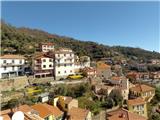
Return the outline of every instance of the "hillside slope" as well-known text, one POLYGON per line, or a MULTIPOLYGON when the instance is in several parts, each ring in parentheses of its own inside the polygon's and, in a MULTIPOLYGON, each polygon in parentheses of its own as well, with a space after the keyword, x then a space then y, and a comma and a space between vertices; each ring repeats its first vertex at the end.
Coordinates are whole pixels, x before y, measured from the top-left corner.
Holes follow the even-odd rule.
POLYGON ((2 54, 5 53, 25 54, 33 54, 38 46, 39 43, 48 42, 54 42, 57 48, 58 47, 67 47, 73 49, 74 52, 79 55, 88 55, 93 59, 99 58, 102 57, 113 57, 118 55, 123 57, 128 58, 132 56, 134 56, 140 59, 144 59, 159 58, 160 60, 160 53, 147 51, 139 48, 125 47, 120 46, 116 46, 112 47, 96 43, 95 42, 85 41, 76 40, 73 38, 66 37, 48 33, 41 30, 36 29, 24 28, 17 28, 11 25, 4 23, 6 22, 1 22, 1 30, 2 28, 1 35, 2 39, 1 44, 2 49, 1 47, 2 54))

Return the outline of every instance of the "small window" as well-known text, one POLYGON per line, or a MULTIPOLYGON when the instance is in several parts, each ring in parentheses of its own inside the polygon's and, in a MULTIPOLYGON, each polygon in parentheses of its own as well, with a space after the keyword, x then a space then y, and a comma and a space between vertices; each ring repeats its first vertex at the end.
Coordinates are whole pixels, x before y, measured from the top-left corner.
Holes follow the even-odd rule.
POLYGON ((65 59, 64 61, 66 62, 68 60, 65 59))
POLYGON ((6 66, 5 65, 4 70, 6 70, 6 66))
POLYGON ((14 66, 12 66, 12 70, 14 70, 14 66))
POLYGON ((70 62, 72 62, 72 59, 70 59, 70 62))
POLYGON ((63 55, 66 56, 66 54, 63 55))
POLYGON ((63 72, 66 73, 66 71, 63 72))
POLYGON ((43 59, 43 62, 46 62, 46 59, 43 59))
POLYGON ((49 62, 53 62, 52 59, 49 59, 49 62))
POLYGON ((60 64, 58 64, 58 67, 60 67, 60 64))
POLYGON ((12 63, 14 63, 14 60, 12 60, 12 63))
POLYGON ((3 60, 3 63, 6 63, 6 60, 3 60))
POLYGON ((49 66, 50 67, 52 67, 51 63, 49 66))
POLYGON ((73 54, 70 54, 70 58, 72 55, 73 54))
POLYGON ((58 62, 60 62, 60 59, 58 59, 58 62))
POLYGON ((60 57, 60 54, 58 54, 58 57, 60 57))
POLYGON ((64 64, 65 67, 68 65, 64 64))
POLYGON ((22 64, 22 60, 20 60, 19 63, 22 64))
POLYGON ((43 68, 46 68, 46 65, 43 65, 43 68))
POLYGON ((70 70, 70 73, 72 73, 72 70, 70 70))
POLYGON ((58 74, 60 74, 60 71, 58 71, 58 74))

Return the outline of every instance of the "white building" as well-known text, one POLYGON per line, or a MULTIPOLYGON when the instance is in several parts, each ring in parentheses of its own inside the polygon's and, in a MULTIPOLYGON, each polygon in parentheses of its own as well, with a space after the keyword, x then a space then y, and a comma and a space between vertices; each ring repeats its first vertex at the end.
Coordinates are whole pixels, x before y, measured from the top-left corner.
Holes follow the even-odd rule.
POLYGON ((35 57, 33 61, 34 65, 33 63, 34 67, 33 65, 34 73, 34 77, 45 77, 54 76, 54 61, 53 56, 45 54, 46 53, 40 53, 36 55, 35 56, 35 57))
POLYGON ((42 52, 45 52, 54 51, 54 44, 52 43, 42 43, 44 44, 40 44, 40 48, 42 52))
POLYGON ((25 57, 18 55, 13 55, 10 54, 6 55, 0 56, 0 78, 7 78, 14 77, 18 76, 23 75, 24 69, 23 70, 25 63, 25 57))
POLYGON ((74 68, 74 54, 72 50, 70 49, 64 48, 62 48, 56 51, 55 52, 55 79, 58 80, 56 79, 66 78, 68 75, 73 74, 75 73, 74 68))

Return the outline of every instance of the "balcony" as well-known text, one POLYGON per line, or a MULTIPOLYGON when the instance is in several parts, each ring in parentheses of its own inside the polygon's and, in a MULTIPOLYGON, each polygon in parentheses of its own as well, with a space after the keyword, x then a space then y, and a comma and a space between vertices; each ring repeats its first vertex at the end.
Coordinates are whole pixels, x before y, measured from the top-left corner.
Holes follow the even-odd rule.
POLYGON ((1 66, 3 67, 7 66, 5 67, 16 66, 20 66, 25 64, 19 63, 2 63, 1 66))

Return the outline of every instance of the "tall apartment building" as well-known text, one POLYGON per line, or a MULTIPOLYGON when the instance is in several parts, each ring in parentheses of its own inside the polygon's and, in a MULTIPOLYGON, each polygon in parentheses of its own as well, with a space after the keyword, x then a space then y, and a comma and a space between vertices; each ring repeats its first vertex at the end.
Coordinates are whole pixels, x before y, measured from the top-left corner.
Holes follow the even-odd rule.
POLYGON ((48 55, 45 53, 40 53, 36 55, 35 56, 35 57, 33 61, 34 76, 35 77, 45 77, 54 76, 54 59, 53 59, 54 57, 50 55, 48 55))
POLYGON ((0 56, 0 78, 9 78, 19 76, 23 74, 24 70, 25 61, 25 57, 24 57, 20 55, 13 55, 10 54, 6 55, 0 56))
POLYGON ((61 49, 55 51, 55 79, 57 79, 66 78, 68 75, 73 74, 75 73, 74 68, 74 54, 72 50, 70 49, 65 48, 61 48, 61 49))

